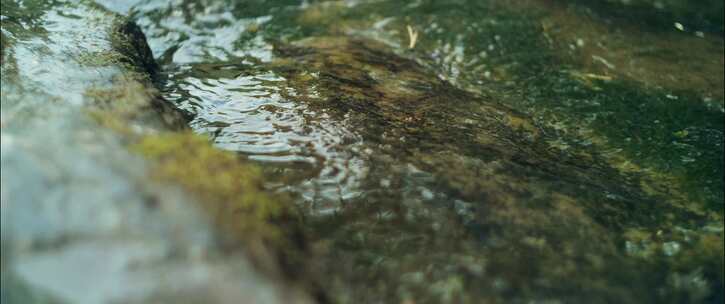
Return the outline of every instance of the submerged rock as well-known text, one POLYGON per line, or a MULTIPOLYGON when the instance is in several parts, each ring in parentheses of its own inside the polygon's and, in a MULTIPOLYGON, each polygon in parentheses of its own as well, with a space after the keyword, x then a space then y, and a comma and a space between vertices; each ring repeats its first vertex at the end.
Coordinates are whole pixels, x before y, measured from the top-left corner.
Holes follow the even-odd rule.
POLYGON ((291 45, 279 45, 275 50, 280 59, 272 63, 272 69, 285 76, 294 92, 288 98, 302 101, 346 121, 368 141, 374 142, 396 158, 438 175, 444 183, 462 199, 473 200, 481 199, 488 200, 499 195, 520 195, 519 199, 526 201, 536 188, 547 187, 547 192, 582 198, 578 204, 591 212, 591 216, 606 226, 615 229, 636 225, 648 225, 663 221, 663 213, 675 212, 681 216, 698 216, 663 203, 653 208, 657 202, 640 189, 636 178, 624 176, 601 160, 593 149, 559 146, 559 138, 548 127, 537 125, 531 118, 496 102, 492 96, 480 96, 460 90, 430 73, 414 61, 395 54, 381 43, 363 39, 323 37, 307 39, 291 45), (486 172, 500 174, 500 184, 480 177, 486 172), (609 214, 601 204, 611 205, 609 214), (632 212, 632 210, 651 210, 646 212, 632 212))
MULTIPOLYGON (((476 302, 478 298, 499 301, 556 300, 567 302, 582 302, 595 298, 605 302, 638 303, 644 298, 654 302, 664 299, 647 291, 668 284, 649 263, 627 257, 620 247, 626 238, 623 232, 637 228, 653 231, 671 228, 673 222, 682 227, 697 227, 708 220, 704 215, 692 211, 665 193, 641 188, 646 184, 634 176, 626 176, 611 167, 591 148, 569 147, 548 127, 537 125, 534 120, 497 102, 494 97, 466 92, 439 78, 414 61, 397 54, 384 44, 367 39, 342 37, 317 37, 275 46, 276 58, 267 67, 288 80, 282 94, 342 122, 361 137, 371 151, 365 159, 372 167, 366 183, 392 178, 393 183, 411 183, 393 169, 400 164, 408 164, 430 176, 426 184, 434 192, 422 193, 417 200, 435 202, 447 212, 424 205, 410 206, 400 186, 346 202, 337 220, 324 221, 323 229, 341 229, 329 239, 333 244, 331 256, 345 256, 343 266, 327 264, 333 277, 353 285, 354 293, 341 298, 353 302, 378 301, 386 298, 413 299, 417 302, 476 302), (376 285, 351 283, 374 272, 376 285), (426 279, 416 280, 399 274, 408 272, 418 273, 426 279), (381 231, 394 230, 397 225, 406 231, 387 235, 381 231), (389 219, 372 216, 373 212, 391 214, 389 219), (381 260, 370 264, 362 261, 376 257, 381 260), (392 250, 402 245, 409 249, 392 250), (427 250, 431 256, 421 256, 427 250)), ((696 298, 720 284, 716 276, 709 286, 667 290, 665 294, 692 294, 696 298)))

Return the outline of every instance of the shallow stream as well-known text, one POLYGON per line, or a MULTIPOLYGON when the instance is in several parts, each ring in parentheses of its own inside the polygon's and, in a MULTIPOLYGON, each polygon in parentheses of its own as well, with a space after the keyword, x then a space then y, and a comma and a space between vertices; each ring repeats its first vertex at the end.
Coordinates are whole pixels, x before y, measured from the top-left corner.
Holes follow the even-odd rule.
MULTIPOLYGON (((236 278, 250 290, 261 285, 270 295, 248 300, 256 303, 285 302, 278 285, 293 284, 320 302, 347 303, 719 303, 723 302, 723 211, 724 53, 722 1, 605 1, 493 0, 419 1, 176 0, 20 1, 2 0, 2 201, 3 271, 31 289, 60 293, 61 302, 86 303, 125 301, 108 293, 138 292, 134 302, 167 287, 140 280, 139 287, 109 287, 94 298, 78 296, 78 288, 46 280, 56 258, 34 263, 35 253, 75 238, 126 239, 150 228, 165 247, 154 254, 171 257, 176 249, 218 252, 210 240, 220 232, 200 217, 205 196, 186 197, 173 185, 159 185, 149 177, 150 161, 129 151, 128 143, 112 129, 98 128, 87 112, 84 89, 113 82, 114 69, 89 68, 76 58, 103 51, 86 28, 73 35, 88 6, 130 17, 141 28, 160 68, 153 80, 163 100, 183 113, 192 132, 206 136, 217 150, 228 151, 261 172, 264 191, 288 198, 304 239, 304 249, 280 247, 297 258, 285 264, 294 278, 277 282, 251 270, 248 261, 226 252, 212 262, 196 262, 193 257, 171 260, 173 270, 182 273, 187 262, 221 281, 236 278), (158 218, 142 207, 149 195, 180 204, 158 218), (179 240, 168 241, 168 227, 177 227, 179 240), (78 204, 107 201, 88 210, 78 204), (228 265, 245 269, 241 280, 228 265), (126 223, 127 218, 154 225, 126 223)), ((5 296, 18 288, 3 281, 3 304, 19 298, 5 296)), ((104 271, 109 281, 136 276, 104 271)), ((219 297, 221 304, 241 299, 234 293, 219 297)), ((199 175, 199 184, 217 183, 220 179, 199 175)), ((150 134, 161 132, 155 124, 139 125, 150 134)))

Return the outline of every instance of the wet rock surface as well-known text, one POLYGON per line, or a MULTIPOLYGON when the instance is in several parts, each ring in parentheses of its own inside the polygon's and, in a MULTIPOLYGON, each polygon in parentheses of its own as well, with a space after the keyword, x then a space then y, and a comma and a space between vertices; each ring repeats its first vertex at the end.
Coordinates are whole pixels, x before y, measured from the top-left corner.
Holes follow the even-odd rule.
POLYGON ((723 16, 697 13, 703 8, 677 1, 607 1, 597 5, 574 1, 313 1, 135 0, 95 2, 134 18, 134 24, 93 4, 36 2, 3 7, 2 116, 3 303, 190 302, 319 303, 719 303, 723 296, 722 160, 722 76, 722 44, 716 21, 723 16), (55 62, 67 75, 38 63, 55 62))
POLYGON ((219 249, 215 229, 201 208, 177 185, 153 180, 149 176, 149 163, 128 150, 128 142, 167 130, 183 121, 176 110, 159 108, 158 92, 151 86, 151 79, 156 65, 143 34, 133 22, 86 2, 55 4, 36 2, 22 4, 2 1, 2 37, 3 41, 1 141, 2 186, 0 192, 2 200, 2 303, 138 303, 161 302, 186 303, 234 303, 240 300, 250 303, 308 303, 306 294, 263 274, 243 252, 224 253, 219 249))
MULTIPOLYGON (((560 151, 553 144, 552 130, 536 124, 533 119, 496 102, 489 96, 478 96, 456 88, 427 71, 418 63, 395 54, 385 45, 370 40, 338 37, 307 38, 290 45, 276 45, 272 69, 287 79, 291 91, 283 96, 309 104, 313 108, 339 120, 361 137, 370 151, 363 159, 374 167, 363 182, 374 182, 386 178, 397 182, 382 191, 383 196, 366 195, 344 202, 338 214, 342 218, 328 222, 324 230, 348 230, 351 222, 385 227, 381 231, 359 227, 351 236, 331 236, 333 260, 347 260, 351 268, 364 266, 362 273, 372 272, 393 286, 368 287, 354 296, 355 301, 374 301, 414 294, 417 301, 444 302, 474 302, 478 299, 521 301, 546 298, 545 293, 566 294, 562 302, 582 302, 594 297, 603 301, 639 302, 648 295, 639 291, 651 288, 641 277, 650 271, 648 265, 629 260, 616 244, 623 242, 622 231, 635 228, 661 229, 673 221, 689 227, 699 227, 707 219, 659 196, 647 195, 636 179, 628 178, 612 168, 591 149, 560 151), (406 198, 394 193, 406 189, 404 176, 394 170, 395 162, 408 164, 430 179, 421 194, 406 198), (609 276, 629 277, 625 286, 608 280, 593 283, 609 276), (409 231, 398 239, 390 234, 395 226, 407 227, 409 231), (378 257, 379 263, 366 264, 366 254, 378 257), (433 280, 444 287, 423 291, 433 280), (475 270, 464 270, 467 266, 464 261, 471 261, 475 270), (424 277, 416 281, 401 273, 424 277), (435 215, 421 215, 421 208, 435 215), (417 200, 422 206, 405 205, 417 200), (425 257, 413 253, 428 251, 425 257), (373 216, 373 211, 388 217, 373 216), (365 252, 353 252, 348 246, 365 252), (406 250, 394 248, 406 245, 406 250)), ((359 274, 330 266, 337 279, 354 283, 359 274)))
MULTIPOLYGON (((562 153, 552 144, 557 138, 550 135, 554 131, 535 123, 533 119, 495 101, 489 96, 477 96, 461 90, 425 71, 423 67, 411 60, 396 55, 383 45, 369 40, 338 38, 318 38, 304 41, 293 47, 278 46, 276 50, 281 60, 272 63, 277 71, 289 80, 295 92, 290 98, 310 103, 313 107, 328 110, 330 114, 342 119, 368 142, 383 148, 381 152, 390 154, 396 159, 441 176, 441 183, 450 183, 448 191, 454 192, 462 199, 482 199, 486 196, 495 197, 499 191, 511 196, 518 187, 526 193, 536 188, 533 184, 542 184, 554 181, 547 192, 576 196, 586 193, 603 197, 589 204, 605 226, 621 228, 617 225, 645 225, 663 219, 652 212, 637 220, 637 212, 630 213, 623 211, 635 208, 651 209, 655 202, 647 198, 635 180, 629 181, 612 169, 591 149, 574 150, 562 153), (622 201, 610 200, 610 204, 619 205, 620 214, 605 214, 601 207, 607 194, 613 197, 619 197, 622 201), (488 185, 478 176, 488 171, 502 180, 501 185, 488 185)), ((658 212, 673 212, 665 205, 659 205, 658 212)), ((687 211, 679 211, 683 216, 687 217, 687 211)))

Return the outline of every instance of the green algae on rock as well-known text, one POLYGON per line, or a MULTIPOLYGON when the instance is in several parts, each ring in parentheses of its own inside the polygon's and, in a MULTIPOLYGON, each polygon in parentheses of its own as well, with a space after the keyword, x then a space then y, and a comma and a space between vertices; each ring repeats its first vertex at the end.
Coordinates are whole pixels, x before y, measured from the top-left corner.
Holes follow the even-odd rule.
POLYGON ((113 66, 122 67, 122 72, 113 78, 113 84, 109 87, 91 87, 84 94, 100 111, 94 114, 103 125, 112 126, 118 131, 130 122, 154 127, 158 130, 166 128, 179 129, 185 129, 188 118, 180 111, 161 99, 153 84, 158 70, 158 66, 146 41, 146 37, 137 25, 126 17, 110 14, 111 23, 107 30, 110 49, 97 52, 90 52, 82 54, 78 59, 81 64, 93 67, 113 66))
MULTIPOLYGON (((552 142, 561 148, 598 143, 604 157, 616 168, 629 168, 623 173, 644 176, 653 183, 675 188, 687 203, 704 212, 719 212, 722 208, 722 157, 723 61, 723 42, 719 37, 654 33, 630 24, 609 23, 589 16, 597 11, 581 14, 576 8, 580 6, 547 1, 512 1, 504 3, 480 1, 464 1, 453 3, 426 1, 402 7, 393 2, 360 3, 352 8, 338 2, 309 5, 298 13, 302 30, 294 36, 281 31, 280 27, 291 27, 288 15, 283 21, 271 22, 264 27, 271 40, 277 35, 293 40, 308 35, 344 34, 372 37, 392 45, 404 45, 408 38, 402 30, 407 23, 422 28, 422 39, 409 55, 458 87, 492 96, 496 100, 529 114, 542 124, 552 126, 557 134, 577 133, 580 139, 576 142, 567 137, 552 142), (699 135, 685 139, 666 137, 685 128, 696 131, 699 135), (338 22, 333 26, 305 21, 311 18, 328 19, 337 16, 338 22), (633 145, 647 149, 649 153, 638 152, 633 145), (683 111, 689 115, 678 117, 671 114, 683 111), (304 18, 308 10, 314 12, 304 18)), ((664 2, 665 10, 690 6, 687 10, 696 11, 704 4, 688 4, 681 1, 664 2)))
MULTIPOLYGON (((274 50, 278 57, 269 67, 289 80, 289 98, 305 102, 347 123, 367 140, 381 147, 379 152, 431 173, 437 179, 437 186, 453 198, 467 202, 474 214, 466 225, 471 231, 457 237, 462 240, 472 237, 484 239, 491 245, 478 247, 478 255, 497 262, 488 265, 485 272, 507 283, 499 290, 474 280, 448 300, 473 301, 474 295, 502 300, 496 294, 517 291, 514 299, 539 298, 545 291, 561 295, 572 301, 583 301, 590 297, 635 303, 645 295, 652 302, 659 298, 636 290, 654 288, 647 284, 668 284, 662 281, 641 281, 641 277, 656 274, 647 264, 629 258, 618 248, 624 239, 620 232, 638 227, 653 231, 677 224, 686 227, 698 227, 708 221, 706 217, 668 200, 664 194, 642 190, 636 176, 623 176, 592 149, 575 146, 564 150, 551 143, 556 142, 555 132, 530 118, 496 102, 486 95, 480 96, 460 90, 431 74, 414 61, 396 55, 384 45, 370 40, 338 37, 320 37, 306 39, 289 45, 278 44, 274 50), (620 285, 613 278, 618 276, 629 277, 628 285, 620 285), (589 287, 579 293, 571 291, 583 282, 589 287), (521 265, 521 260, 534 261, 521 265)), ((402 256, 390 256, 390 264, 376 271, 395 273, 403 264, 402 256)), ((719 282, 717 277, 709 276, 713 281, 703 289, 680 290, 672 292, 707 294, 719 282)), ((430 298, 422 293, 417 296, 430 301, 442 301, 441 295, 430 298)), ((357 231, 371 238, 377 233, 357 231)), ((383 158, 373 158, 372 162, 384 162, 383 158)))
POLYGON ((140 127, 140 134, 169 129, 180 130, 186 129, 186 118, 182 112, 170 106, 160 98, 159 93, 151 84, 147 77, 130 70, 128 73, 114 77, 110 87, 90 87, 84 93, 84 97, 92 102, 88 112, 102 125, 129 136, 133 135, 132 126, 140 127))
POLYGON ((238 245, 245 242, 268 241, 281 241, 284 236, 279 226, 271 223, 284 217, 294 218, 284 196, 273 195, 262 187, 264 179, 259 167, 245 162, 231 153, 213 148, 205 137, 185 131, 187 118, 175 108, 169 107, 168 103, 160 99, 151 81, 158 68, 144 35, 135 23, 120 16, 113 24, 110 31, 112 51, 98 57, 97 65, 119 65, 125 67, 125 73, 115 78, 112 86, 108 88, 89 88, 84 94, 93 104, 95 109, 90 113, 103 125, 120 132, 132 140, 132 149, 150 160, 154 167, 150 171, 161 180, 177 184, 199 196, 199 201, 209 204, 201 208, 211 216, 223 232, 223 243, 238 245), (140 124, 145 128, 153 127, 158 134, 128 129, 132 123, 140 124), (169 129, 180 131, 173 133, 164 130, 169 129))
POLYGON ((234 255, 241 249, 254 264, 254 268, 278 281, 285 293, 295 294, 295 302, 306 303, 311 294, 324 303, 324 295, 314 279, 300 279, 315 272, 302 264, 309 256, 296 212, 288 195, 275 193, 265 187, 268 177, 258 166, 233 153, 213 147, 206 136, 192 133, 186 128, 190 117, 159 97, 159 92, 153 86, 159 68, 146 42, 145 36, 134 22, 121 18, 112 25, 110 33, 113 50, 110 56, 98 57, 110 60, 102 63, 126 67, 124 74, 115 78, 111 88, 91 88, 85 92, 85 96, 94 101, 91 114, 99 123, 120 133, 129 144, 131 149, 144 157, 150 163, 149 174, 160 183, 178 185, 193 196, 199 210, 213 222, 218 244, 225 255, 234 255))
MULTIPOLYGON (((618 173, 608 168, 592 149, 562 151, 552 144, 557 138, 550 135, 552 131, 524 115, 496 102, 487 96, 477 96, 458 89, 428 73, 414 61, 400 57, 387 50, 383 45, 372 41, 341 38, 316 38, 301 41, 293 46, 278 46, 276 51, 286 65, 280 62, 273 62, 273 69, 286 76, 297 94, 293 97, 335 113, 341 118, 347 115, 346 119, 359 129, 368 140, 387 146, 400 157, 420 166, 429 160, 457 159, 453 157, 438 157, 434 155, 457 155, 486 162, 500 162, 523 168, 530 167, 531 179, 538 175, 541 180, 546 180, 548 176, 557 176, 557 180, 623 195, 633 195, 634 203, 644 204, 647 200, 637 194, 637 190, 628 189, 626 178, 614 184, 606 180, 617 178, 618 173), (299 77, 311 74, 315 77, 299 77), (315 92, 307 92, 311 87, 315 92)), ((429 164, 429 169, 448 168, 439 164, 429 164)), ((479 186, 468 187, 473 193, 481 191, 479 186)), ((475 184, 477 179, 467 179, 475 184)))
POLYGON ((218 224, 223 233, 222 238, 238 241, 252 240, 258 237, 275 241, 283 238, 282 231, 271 222, 290 215, 291 207, 282 196, 276 196, 269 193, 263 187, 263 174, 257 166, 243 163, 240 158, 232 153, 219 150, 211 146, 206 137, 186 132, 146 136, 132 148, 156 163, 153 172, 158 178, 180 184, 194 194, 199 196, 199 201, 206 203, 203 208, 218 224))

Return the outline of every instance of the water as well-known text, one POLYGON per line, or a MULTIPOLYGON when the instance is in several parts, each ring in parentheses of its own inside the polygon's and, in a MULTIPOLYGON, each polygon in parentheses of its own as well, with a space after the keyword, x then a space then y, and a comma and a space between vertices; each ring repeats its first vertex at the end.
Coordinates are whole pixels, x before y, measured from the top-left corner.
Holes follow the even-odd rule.
POLYGON ((293 196, 311 252, 300 264, 333 302, 369 303, 588 302, 716 303, 722 301, 723 167, 723 65, 722 14, 702 13, 722 3, 685 4, 681 1, 608 1, 596 5, 573 1, 411 1, 167 1, 97 1, 118 13, 127 13, 140 24, 163 71, 159 83, 164 99, 194 118, 188 124, 196 132, 209 136, 216 148, 237 153, 265 170, 267 190, 293 196))

